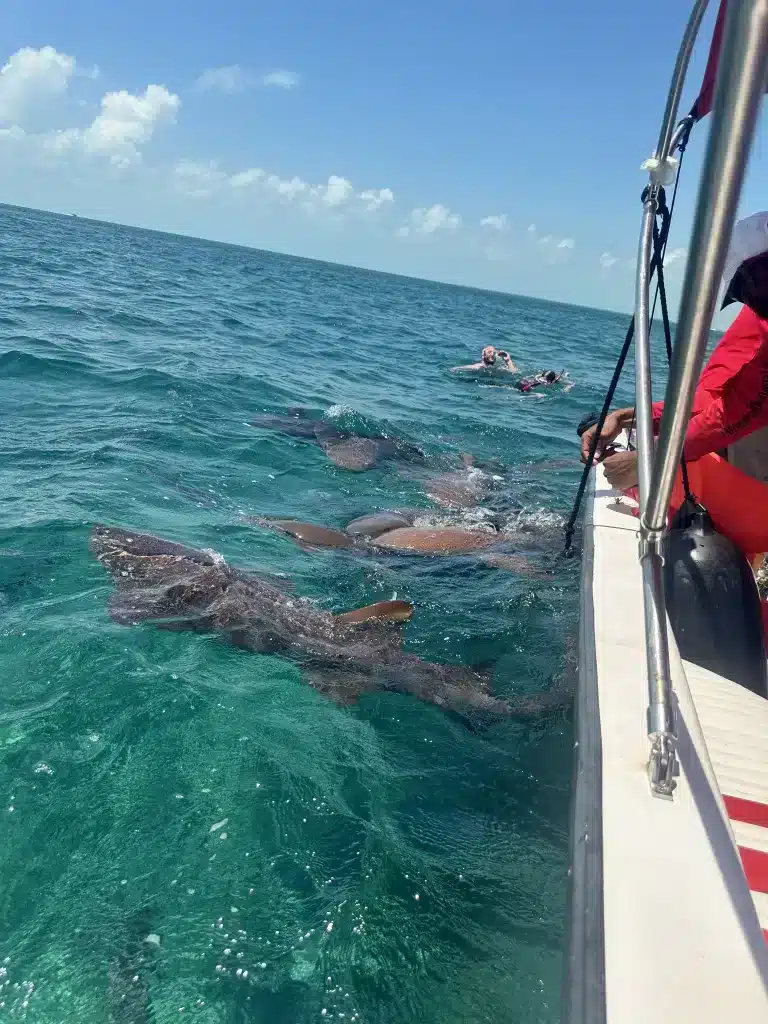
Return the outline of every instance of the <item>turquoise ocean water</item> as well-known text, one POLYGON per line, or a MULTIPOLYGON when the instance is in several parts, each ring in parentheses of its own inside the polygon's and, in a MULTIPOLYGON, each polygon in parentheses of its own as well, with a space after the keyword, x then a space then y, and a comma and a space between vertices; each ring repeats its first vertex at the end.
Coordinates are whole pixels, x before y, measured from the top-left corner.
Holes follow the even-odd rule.
POLYGON ((410 697, 381 693, 341 710, 302 683, 298 667, 281 659, 235 651, 213 637, 117 626, 106 615, 109 579, 87 550, 93 522, 121 524, 220 552, 233 564, 287 574, 322 607, 337 611, 397 595, 417 604, 405 645, 427 659, 494 663, 494 689, 503 696, 545 691, 562 667, 564 645, 577 620, 578 563, 551 561, 552 575, 536 579, 482 566, 473 558, 362 557, 346 552, 308 552, 243 520, 246 515, 288 515, 338 527, 363 512, 401 505, 431 507, 420 486, 389 463, 361 475, 336 469, 316 445, 249 426, 252 416, 302 404, 330 418, 405 437, 437 457, 468 452, 503 463, 506 487, 531 524, 551 534, 567 511, 579 477, 575 423, 599 402, 627 323, 623 316, 402 278, 72 218, 0 206, 0 376, 2 428, 0 554, 0 1020, 51 1024, 141 1019, 128 1006, 111 1018, 134 947, 137 915, 160 940, 141 967, 156 1021, 261 1022, 359 1021, 380 1024, 557 1022, 564 937, 572 725, 564 711, 527 723, 506 720, 479 734, 410 697), (537 398, 454 378, 445 368, 472 360, 488 342, 508 349, 524 371, 567 366, 577 386, 537 398))

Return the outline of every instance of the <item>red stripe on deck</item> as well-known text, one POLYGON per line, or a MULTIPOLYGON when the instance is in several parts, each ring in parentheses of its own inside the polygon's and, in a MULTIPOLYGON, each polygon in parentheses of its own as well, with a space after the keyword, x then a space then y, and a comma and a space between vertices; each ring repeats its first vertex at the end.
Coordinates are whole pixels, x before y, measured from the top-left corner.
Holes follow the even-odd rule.
POLYGON ((768 893, 768 853, 739 846, 739 852, 746 877, 750 890, 763 893, 768 893))
POLYGON ((728 796, 722 797, 729 817, 732 820, 768 828, 768 805, 746 799, 728 796))

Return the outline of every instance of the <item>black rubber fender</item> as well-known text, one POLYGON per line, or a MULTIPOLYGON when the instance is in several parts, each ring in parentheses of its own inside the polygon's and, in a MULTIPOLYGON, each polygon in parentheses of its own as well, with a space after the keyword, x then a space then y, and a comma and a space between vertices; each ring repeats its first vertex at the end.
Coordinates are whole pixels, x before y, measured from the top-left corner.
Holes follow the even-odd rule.
POLYGON ((741 685, 762 697, 768 697, 768 671, 759 594, 752 570, 744 554, 726 537, 717 531, 705 508, 687 500, 676 516, 665 538, 664 551, 664 580, 667 611, 681 657, 685 660, 710 670, 741 685))

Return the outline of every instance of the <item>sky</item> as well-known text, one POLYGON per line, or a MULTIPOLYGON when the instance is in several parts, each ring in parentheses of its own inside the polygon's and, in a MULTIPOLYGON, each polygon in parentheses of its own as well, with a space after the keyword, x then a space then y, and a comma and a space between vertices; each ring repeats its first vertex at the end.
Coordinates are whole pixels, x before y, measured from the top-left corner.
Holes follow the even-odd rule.
MULTIPOLYGON (((5 0, 0 61, 0 200, 398 273, 622 311, 632 308, 641 192, 648 178, 639 167, 654 149, 671 70, 692 0, 665 0, 651 25, 640 6, 608 0, 390 0, 386 5, 345 0, 283 0, 280 5, 241 0, 135 0, 130 5, 81 0, 5 0)), ((668 279, 673 308, 677 305, 708 122, 698 125, 688 151, 669 250, 668 279)), ((742 200, 742 214, 768 206, 763 190, 768 160, 761 127, 742 200)), ((716 5, 712 0, 682 106, 687 110, 699 89, 716 5)))

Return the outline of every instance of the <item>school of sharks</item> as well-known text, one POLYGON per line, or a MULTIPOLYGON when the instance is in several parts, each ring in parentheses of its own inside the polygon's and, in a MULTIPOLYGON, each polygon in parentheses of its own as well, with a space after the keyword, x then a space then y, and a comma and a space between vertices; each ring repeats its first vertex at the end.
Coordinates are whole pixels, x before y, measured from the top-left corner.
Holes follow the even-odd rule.
MULTIPOLYGON (((408 694, 461 718, 470 728, 493 717, 535 715, 563 695, 545 694, 535 700, 510 701, 493 696, 488 675, 473 668, 429 662, 403 650, 402 626, 415 612, 412 604, 402 601, 385 601, 332 616, 294 593, 289 580, 228 565, 219 553, 197 550, 125 527, 96 525, 91 532, 90 548, 115 583, 108 610, 115 621, 126 626, 148 623, 165 630, 207 632, 249 652, 284 656, 300 666, 304 681, 324 696, 342 705, 353 705, 362 694, 378 690, 392 690, 408 694)), ((360 473, 387 459, 402 464, 403 472, 418 480, 434 505, 445 510, 462 510, 485 504, 497 509, 488 528, 480 530, 463 525, 424 525, 424 510, 390 509, 359 517, 340 530, 322 524, 258 517, 251 520, 257 527, 278 531, 307 550, 318 548, 350 549, 360 554, 466 555, 487 565, 529 576, 545 572, 526 556, 532 539, 514 527, 513 507, 498 487, 501 476, 478 467, 471 455, 463 455, 455 467, 434 469, 421 449, 404 439, 381 436, 365 437, 341 430, 297 407, 279 415, 260 415, 253 420, 254 428, 277 431, 319 445, 338 468, 360 473)))
MULTIPOLYGON (((201 550, 122 526, 96 525, 91 529, 90 550, 109 574, 114 587, 108 601, 108 613, 117 624, 212 634, 245 651, 286 657, 299 667, 304 683, 340 706, 353 706, 362 695, 376 691, 395 691, 429 703, 473 731, 483 731, 506 717, 530 718, 567 705, 572 688, 572 652, 565 644, 563 673, 550 689, 533 697, 511 699, 494 696, 488 667, 433 663, 403 649, 403 627, 415 612, 412 603, 394 599, 332 615, 296 593, 290 579, 250 568, 231 567, 215 550, 201 550)), ((280 415, 258 415, 252 422, 256 429, 278 432, 319 446, 339 469, 360 473, 386 460, 396 463, 401 473, 418 482, 440 515, 430 518, 429 510, 397 508, 373 511, 349 522, 342 528, 284 518, 253 517, 248 520, 255 528, 275 531, 306 551, 338 548, 360 556, 460 556, 503 571, 534 577, 551 572, 535 556, 558 543, 560 534, 520 527, 516 508, 504 487, 502 466, 483 467, 466 453, 447 466, 444 459, 430 460, 416 445, 398 437, 360 435, 337 427, 299 407, 280 415), (482 530, 468 524, 460 513, 483 506, 482 530)), ((148 919, 140 915, 126 923, 125 943, 109 968, 109 1000, 113 1019, 124 1024, 149 1024, 153 1017, 148 978, 156 936, 149 933, 148 919)))

